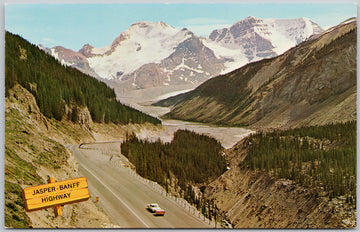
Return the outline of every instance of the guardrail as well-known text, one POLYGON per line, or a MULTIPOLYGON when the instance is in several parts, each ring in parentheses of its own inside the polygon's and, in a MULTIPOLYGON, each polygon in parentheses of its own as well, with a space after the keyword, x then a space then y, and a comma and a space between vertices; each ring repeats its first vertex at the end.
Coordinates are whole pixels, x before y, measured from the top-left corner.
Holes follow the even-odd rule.
MULTIPOLYGON (((109 162, 115 167, 127 169, 130 175, 134 177, 139 181, 156 191, 163 196, 172 201, 186 210, 200 220, 201 220, 208 224, 212 227, 217 228, 221 228, 221 224, 217 221, 213 220, 210 220, 204 215, 195 207, 182 198, 176 197, 166 192, 166 190, 160 185, 158 183, 142 177, 135 171, 133 166, 127 164, 127 158, 121 159, 121 157, 112 155, 104 151, 100 154, 109 157, 109 162)), ((110 142, 105 142, 87 143, 83 143, 79 145, 79 149, 87 149, 102 150, 104 149, 99 149, 86 147, 82 147, 85 145, 113 143, 118 143, 121 141, 114 141, 110 142)), ((225 222, 225 224, 228 224, 230 229, 231 227, 230 223, 225 222)))
MULTIPOLYGON (((176 203, 196 217, 214 227, 215 227, 215 222, 214 220, 210 220, 204 216, 201 212, 197 210, 197 208, 192 205, 182 198, 180 198, 170 195, 172 194, 167 193, 165 189, 156 182, 146 179, 142 177, 134 171, 130 169, 128 169, 129 174, 158 192, 163 196, 172 201, 176 203)), ((220 228, 220 225, 218 221, 216 224, 216 228, 220 228)), ((124 168, 126 167, 122 167, 120 168, 124 168)))
MULTIPOLYGON (((78 148, 81 149, 97 149, 95 148, 87 148, 82 146, 86 145, 90 145, 103 144, 116 143, 120 143, 123 141, 118 140, 120 141, 113 141, 105 142, 107 141, 103 142, 92 142, 84 143, 86 142, 79 144, 78 148)), ((98 149, 96 150, 100 150, 102 149, 98 149)))

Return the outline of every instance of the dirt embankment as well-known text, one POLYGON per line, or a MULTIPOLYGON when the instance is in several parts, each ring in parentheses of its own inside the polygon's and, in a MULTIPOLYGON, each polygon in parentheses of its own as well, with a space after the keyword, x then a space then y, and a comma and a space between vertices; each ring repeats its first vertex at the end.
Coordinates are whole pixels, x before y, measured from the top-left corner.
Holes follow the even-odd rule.
MULTIPOLYGON (((33 95, 19 85, 11 90, 9 95, 6 99, 5 118, 5 227, 14 228, 115 228, 120 226, 113 224, 97 205, 93 197, 87 201, 79 203, 62 206, 63 215, 56 218, 52 208, 31 212, 25 212, 21 193, 23 188, 47 183, 48 177, 54 177, 58 181, 80 177, 77 161, 66 146, 72 144, 78 144, 84 142, 118 140, 122 139, 127 132, 140 130, 138 125, 120 126, 109 124, 105 125, 93 123, 87 110, 83 108, 78 123, 73 123, 66 120, 60 122, 44 117, 41 113, 33 95)), ((152 125, 146 125, 150 130, 152 125)))
POLYGON ((246 155, 246 144, 242 141, 232 148, 228 150, 227 155, 230 165, 230 169, 207 187, 205 192, 206 198, 213 199, 225 218, 236 228, 354 228, 356 225, 356 214, 350 214, 346 204, 335 199, 330 202, 326 199, 322 198, 315 190, 305 188, 289 180, 277 179, 273 178, 268 174, 262 171, 255 171, 245 168, 239 167, 239 163, 242 162, 246 155))

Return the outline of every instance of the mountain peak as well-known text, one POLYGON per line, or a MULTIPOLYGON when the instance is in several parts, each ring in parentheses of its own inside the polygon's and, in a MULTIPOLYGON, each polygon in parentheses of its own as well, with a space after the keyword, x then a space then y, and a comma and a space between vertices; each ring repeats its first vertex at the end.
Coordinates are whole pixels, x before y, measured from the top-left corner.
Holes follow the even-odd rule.
POLYGON ((93 46, 87 43, 88 44, 83 45, 82 49, 94 48, 93 47, 93 46))
POLYGON ((253 16, 249 16, 244 19, 260 19, 258 18, 253 16))
POLYGON ((165 23, 161 21, 157 22, 144 21, 140 21, 132 24, 129 29, 121 33, 119 37, 115 39, 114 43, 113 41, 113 46, 116 45, 122 41, 125 40, 129 39, 130 37, 134 37, 138 39, 162 36, 164 37, 166 36, 175 34, 180 31, 180 30, 168 25, 165 23))
POLYGON ((259 20, 263 20, 263 19, 252 16, 249 16, 244 19, 239 21, 239 22, 242 21, 251 21, 255 20, 255 21, 259 20))
POLYGON ((260 22, 261 22, 265 19, 255 17, 253 16, 249 16, 245 18, 241 20, 240 20, 233 25, 234 26, 240 25, 245 23, 248 24, 254 24, 260 22))
POLYGON ((311 35, 320 33, 323 31, 317 24, 306 18, 290 19, 265 19, 257 18, 253 16, 250 16, 237 22, 229 28, 225 28, 218 30, 214 30, 210 35, 208 41, 210 44, 214 44, 213 48, 215 49, 221 46, 224 52, 224 47, 229 55, 233 54, 233 49, 238 49, 242 50, 244 55, 238 58, 244 60, 244 56, 251 62, 262 59, 266 57, 271 57, 282 54, 284 52, 288 49, 295 46, 310 37, 311 35))
POLYGON ((87 57, 89 57, 91 54, 92 50, 94 47, 89 44, 85 44, 78 52, 82 54, 87 57))
POLYGON ((130 28, 120 34, 112 43, 108 50, 103 49, 104 53, 99 52, 95 54, 103 54, 106 56, 93 57, 90 61, 90 65, 94 66, 94 70, 99 73, 99 75, 105 79, 110 79, 131 73, 143 65, 150 63, 159 63, 174 52, 176 47, 182 42, 193 35, 191 32, 170 26, 165 23, 160 21, 158 22, 140 21, 131 25, 130 28))
MULTIPOLYGON (((210 123, 221 123, 235 126, 244 125, 254 127, 260 127, 277 128, 313 124, 317 123, 322 124, 338 121, 355 120, 356 114, 356 22, 346 24, 342 24, 334 28, 330 32, 324 32, 316 39, 302 43, 275 58, 250 63, 230 73, 215 77, 201 85, 192 91, 163 101, 155 105, 168 107, 172 110, 164 117, 183 120, 198 121, 210 123), (337 65, 329 65, 329 59, 337 65)), ((301 32, 301 26, 310 24, 310 21, 301 19, 281 21, 282 32, 292 32, 296 35, 306 35, 306 31, 301 32), (291 22, 292 27, 284 27, 291 22)), ((264 47, 266 40, 259 37, 249 37, 260 32, 252 33, 250 29, 245 35, 243 44, 249 41, 259 41, 263 44, 256 45, 255 49, 243 46, 249 54, 254 51, 259 52, 264 47)), ((289 36, 287 38, 297 38, 289 36)))
MULTIPOLYGON (((224 73, 229 72, 248 63, 278 55, 308 38, 313 32, 314 25, 309 19, 263 19, 252 16, 248 17, 239 21, 230 27, 216 30, 207 38, 200 38, 186 28, 175 28, 163 22, 140 21, 132 24, 128 29, 124 31, 108 46, 101 48, 95 48, 88 44, 79 51, 81 55, 86 57, 86 65, 98 76, 104 79, 117 79, 131 84, 135 87, 145 86, 141 82, 150 76, 162 77, 155 80, 161 80, 153 83, 157 85, 173 83, 179 84, 191 80, 194 85, 201 78, 207 78, 220 72, 224 73), (219 65, 208 65, 210 57, 219 65), (130 83, 129 78, 136 79, 137 83, 130 83), (145 78, 139 77, 141 72, 145 78), (169 57, 174 60, 166 59, 169 57)), ((80 66, 82 70, 85 60, 81 60, 80 66)), ((70 64, 76 63, 76 59, 71 59, 70 64)))
POLYGON ((130 29, 133 28, 159 28, 157 29, 172 27, 170 26, 165 23, 161 21, 157 22, 144 21, 140 21, 140 22, 133 23, 130 27, 130 29))

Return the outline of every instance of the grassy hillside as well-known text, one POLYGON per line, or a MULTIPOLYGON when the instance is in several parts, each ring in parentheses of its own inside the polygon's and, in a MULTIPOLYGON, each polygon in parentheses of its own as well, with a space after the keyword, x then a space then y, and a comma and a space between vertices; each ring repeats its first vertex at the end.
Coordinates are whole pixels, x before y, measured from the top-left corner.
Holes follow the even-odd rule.
POLYGON ((62 65, 55 59, 20 37, 6 32, 5 43, 5 89, 6 93, 5 116, 5 197, 4 204, 5 226, 11 228, 48 227, 77 227, 86 221, 85 228, 111 221, 90 201, 84 202, 80 205, 68 205, 61 220, 55 220, 51 209, 37 211, 30 214, 26 213, 22 196, 22 190, 26 187, 47 183, 48 177, 53 176, 57 181, 79 177, 77 162, 67 150, 64 145, 80 143, 82 141, 90 141, 94 139, 89 128, 83 123, 71 123, 80 121, 79 117, 84 117, 84 111, 89 117, 89 110, 93 121, 100 122, 96 125, 106 125, 102 122, 121 127, 121 124, 136 123, 145 123, 160 124, 159 120, 124 105, 117 101, 114 91, 101 82, 74 69, 62 65), (92 209, 92 214, 84 213, 88 209, 92 209))
MULTIPOLYGON (((76 144, 86 141, 93 141, 94 139, 90 131, 82 125, 65 120, 61 121, 45 117, 40 111, 32 94, 17 83, 13 88, 9 90, 9 96, 5 99, 6 103, 5 108, 5 155, 4 159, 5 167, 4 206, 5 226, 11 228, 50 228, 101 227, 104 222, 110 223, 110 221, 104 213, 99 211, 92 201, 87 201, 80 204, 71 204, 63 207, 63 217, 55 219, 53 209, 49 209, 41 210, 30 213, 25 213, 25 207, 22 195, 22 190, 27 187, 45 184, 50 176, 58 180, 64 180, 80 177, 77 161, 66 148, 65 145, 72 144, 76 144), (91 209, 92 214, 87 213, 91 209)), ((109 133, 110 130, 115 130, 117 134, 125 134, 126 128, 134 125, 123 125, 96 123, 94 126, 94 131, 103 126, 101 130, 106 131, 101 133, 109 133)))
MULTIPOLYGON (((27 228, 31 226, 30 218, 26 215, 22 195, 23 186, 34 186, 46 183, 43 178, 38 172, 42 169, 47 169, 49 174, 60 171, 60 167, 65 170, 64 166, 69 156, 64 147, 57 142, 49 138, 43 133, 39 131, 40 126, 36 123, 32 123, 31 118, 36 117, 34 111, 31 116, 27 112, 35 102, 27 101, 28 92, 24 92, 22 88, 17 85, 10 91, 11 96, 6 99, 5 122, 5 155, 4 159, 5 165, 5 204, 4 208, 5 218, 5 226, 12 228, 27 228), (21 101, 23 105, 18 104, 21 101), (26 114, 23 113, 25 110, 26 114)), ((80 132, 73 130, 74 135, 80 132)))
POLYGON ((295 126, 312 125, 322 125, 334 122, 343 122, 356 119, 356 21, 342 24, 289 50, 278 57, 248 64, 230 73, 213 78, 204 83, 194 90, 187 93, 169 98, 156 103, 155 105, 171 107, 171 111, 164 118, 169 118, 233 126, 251 126, 255 128, 287 128, 295 126))
POLYGON ((148 122, 156 124, 162 123, 159 120, 122 104, 117 100, 113 89, 111 89, 103 83, 96 79, 86 75, 75 69, 62 65, 52 57, 20 37, 16 35, 6 32, 5 41, 5 86, 6 96, 9 96, 9 90, 17 83, 24 87, 35 96, 37 104, 44 115, 50 118, 61 120, 66 117, 72 120, 77 120, 77 108, 86 106, 89 110, 93 121, 97 122, 132 123, 141 123, 148 122), (66 107, 72 109, 67 111, 66 107))

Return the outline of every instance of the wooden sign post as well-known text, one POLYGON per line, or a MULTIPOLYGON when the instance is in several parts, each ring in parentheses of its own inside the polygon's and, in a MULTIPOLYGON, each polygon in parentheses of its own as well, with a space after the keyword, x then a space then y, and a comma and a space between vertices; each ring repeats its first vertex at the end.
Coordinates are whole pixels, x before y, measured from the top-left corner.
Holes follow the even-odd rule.
POLYGON ((28 187, 23 190, 23 196, 25 203, 25 207, 26 211, 33 211, 51 207, 55 207, 55 216, 62 215, 61 205, 75 203, 88 200, 90 197, 87 181, 85 177, 68 180, 63 181, 55 182, 55 178, 51 177, 48 184, 40 185, 32 187, 28 187))
MULTIPOLYGON (((56 205, 58 206, 54 206, 55 216, 56 217, 61 216, 62 214, 62 209, 60 205, 56 205)), ((50 177, 48 181, 48 183, 54 183, 56 182, 54 177, 50 177)))

